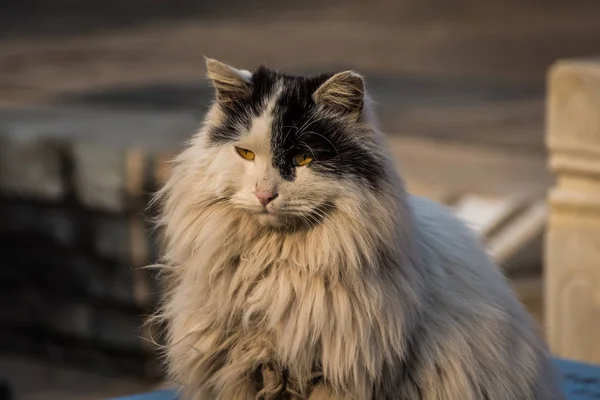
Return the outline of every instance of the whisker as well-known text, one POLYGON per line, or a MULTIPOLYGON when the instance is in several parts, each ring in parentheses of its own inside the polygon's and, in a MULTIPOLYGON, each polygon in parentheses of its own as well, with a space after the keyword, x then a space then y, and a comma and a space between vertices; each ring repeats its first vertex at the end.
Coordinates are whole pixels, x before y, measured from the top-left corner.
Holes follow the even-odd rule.
POLYGON ((281 128, 291 128, 285 135, 283 139, 284 144, 290 133, 292 128, 295 129, 295 132, 298 132, 298 128, 295 124, 292 126, 284 126, 281 128))
POLYGON ((312 114, 307 120, 302 126, 302 127, 297 130, 297 132, 301 135, 304 130, 305 129, 306 129, 317 119, 314 119, 318 116, 316 114, 312 114))
POLYGON ((300 135, 304 134, 305 129, 306 130, 315 123, 324 119, 325 117, 326 116, 322 116, 318 118, 315 118, 318 116, 315 114, 308 119, 307 124, 306 122, 300 130, 300 135))
MULTIPOLYGON (((311 133, 316 135, 324 139, 325 140, 332 146, 338 156, 339 154, 339 152, 335 145, 326 137, 323 135, 314 131, 307 131, 309 132, 304 132, 303 135, 307 133, 311 133)), ((297 138, 300 139, 302 135, 301 136, 297 138)))
POLYGON ((311 153, 315 159, 317 158, 316 154, 311 147, 307 143, 303 141, 299 141, 299 143, 301 143, 305 145, 311 153))

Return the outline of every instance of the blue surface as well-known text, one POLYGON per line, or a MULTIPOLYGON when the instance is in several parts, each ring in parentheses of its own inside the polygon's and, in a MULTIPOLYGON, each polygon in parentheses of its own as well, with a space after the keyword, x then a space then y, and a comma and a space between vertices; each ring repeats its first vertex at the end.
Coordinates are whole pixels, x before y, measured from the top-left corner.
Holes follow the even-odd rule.
MULTIPOLYGON (((555 363, 562 376, 561 387, 568 400, 600 400, 600 367, 566 360, 556 359, 555 363)), ((171 390, 164 390, 157 392, 142 394, 119 398, 118 400, 177 400, 176 392, 171 390)))
POLYGON ((562 376, 561 386, 568 400, 600 400, 600 367, 593 365, 558 359, 555 362, 562 376))
POLYGON ((177 398, 176 391, 172 390, 161 390, 156 392, 140 394, 129 396, 124 397, 120 397, 112 400, 176 400, 177 398))

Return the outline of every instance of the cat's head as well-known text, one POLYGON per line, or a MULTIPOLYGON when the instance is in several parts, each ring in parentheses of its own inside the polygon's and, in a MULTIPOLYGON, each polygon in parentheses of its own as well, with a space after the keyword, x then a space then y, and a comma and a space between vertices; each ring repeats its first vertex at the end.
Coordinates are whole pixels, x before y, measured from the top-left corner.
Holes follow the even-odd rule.
POLYGON ((351 71, 307 77, 290 76, 262 67, 253 72, 237 69, 212 59, 206 59, 208 75, 215 89, 216 99, 206 118, 204 128, 194 143, 204 179, 204 191, 238 211, 250 215, 263 226, 285 226, 291 224, 316 225, 335 209, 346 208, 348 212, 356 212, 373 206, 373 199, 387 179, 386 171, 388 159, 369 114, 368 100, 365 96, 365 83, 360 75, 351 71))

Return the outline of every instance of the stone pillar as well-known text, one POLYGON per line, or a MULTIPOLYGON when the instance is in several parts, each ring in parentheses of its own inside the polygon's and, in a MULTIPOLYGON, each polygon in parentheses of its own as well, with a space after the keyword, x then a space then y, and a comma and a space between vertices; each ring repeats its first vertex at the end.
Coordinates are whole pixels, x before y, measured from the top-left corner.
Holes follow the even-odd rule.
POLYGON ((550 70, 547 106, 547 140, 550 167, 556 175, 556 182, 549 195, 550 213, 545 243, 545 292, 546 335, 552 350, 557 356, 600 364, 600 59, 558 61, 550 70))

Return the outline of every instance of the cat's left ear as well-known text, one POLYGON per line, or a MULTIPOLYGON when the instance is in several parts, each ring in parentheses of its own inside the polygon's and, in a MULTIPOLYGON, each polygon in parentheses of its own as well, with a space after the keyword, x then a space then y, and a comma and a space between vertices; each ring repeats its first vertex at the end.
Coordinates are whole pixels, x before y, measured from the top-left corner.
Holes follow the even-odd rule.
POLYGON ((215 59, 205 58, 207 70, 207 75, 211 80, 216 91, 218 102, 224 105, 228 105, 238 100, 246 98, 251 95, 251 91, 252 75, 249 71, 236 69, 215 59))
POLYGON ((334 75, 325 82, 317 89, 313 95, 314 101, 326 109, 342 115, 358 119, 362 111, 364 105, 365 87, 364 81, 361 75, 353 71, 344 71, 334 75))

